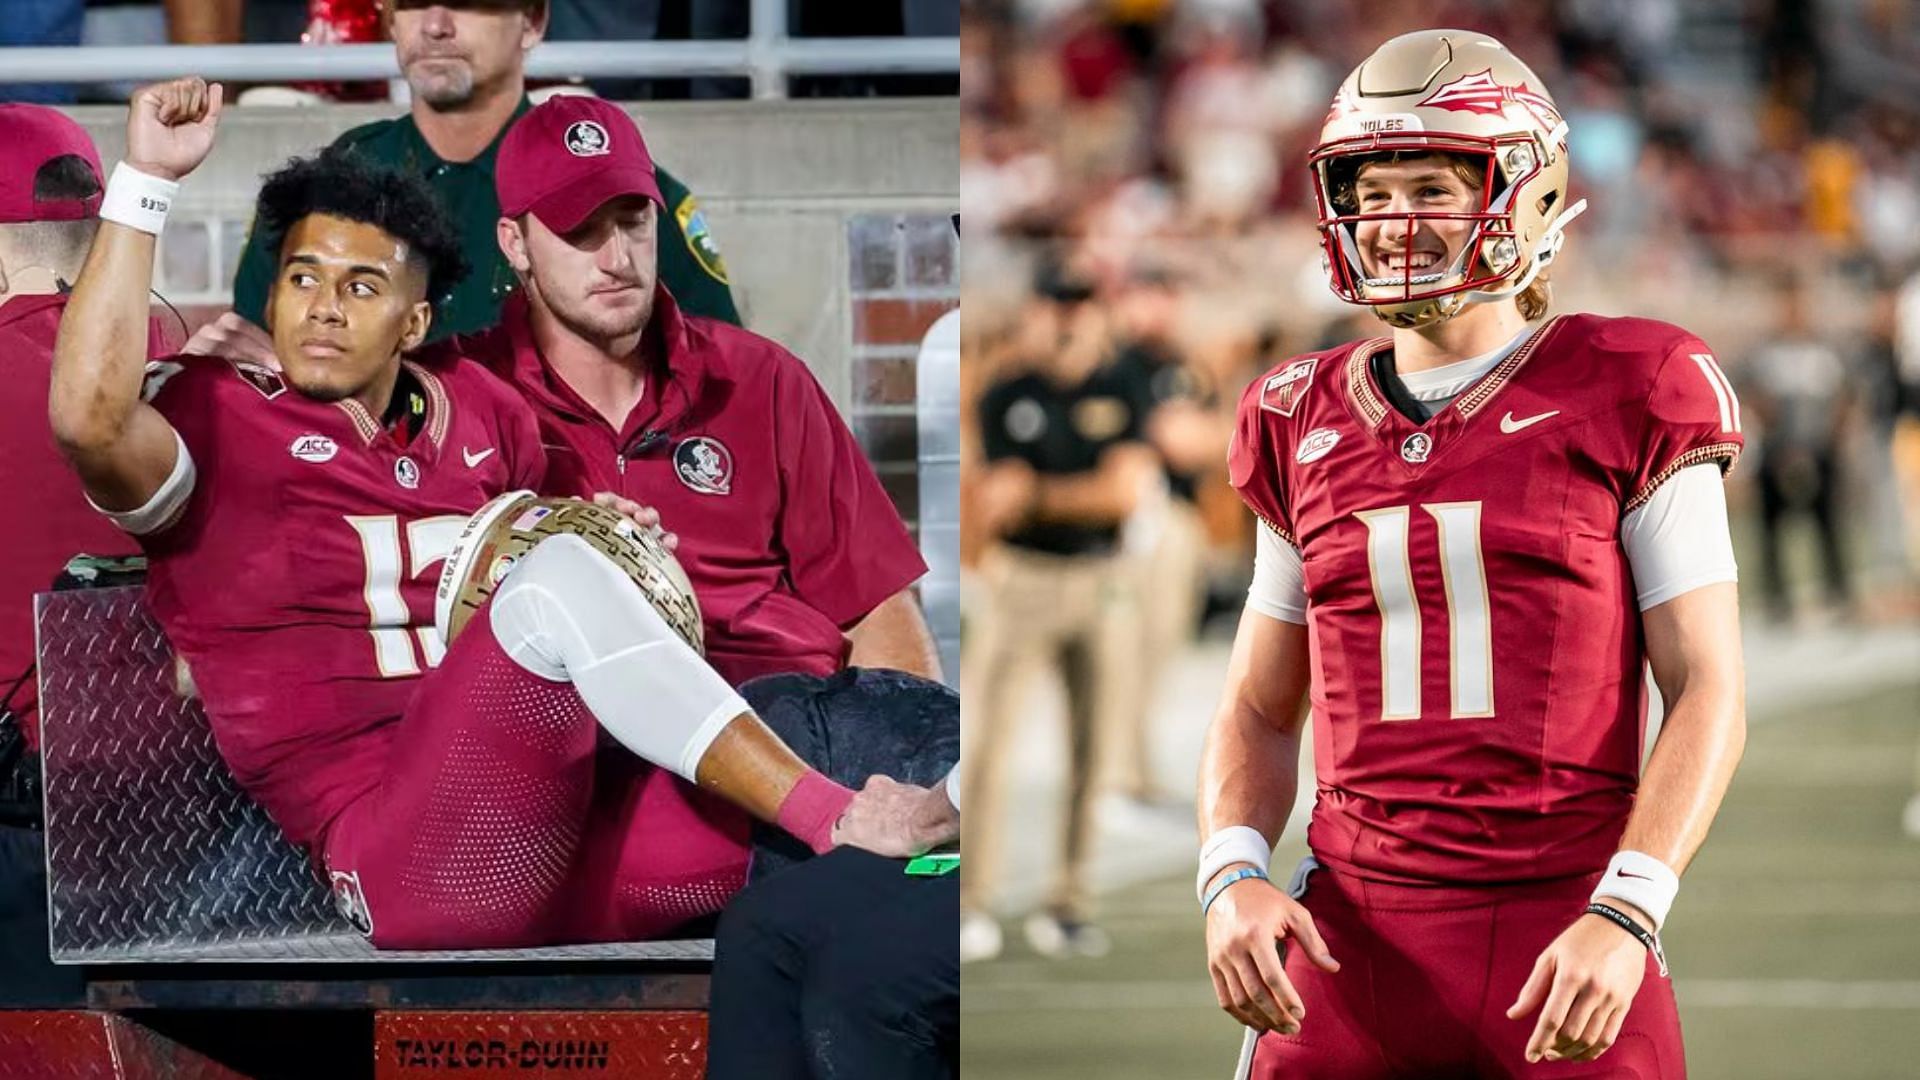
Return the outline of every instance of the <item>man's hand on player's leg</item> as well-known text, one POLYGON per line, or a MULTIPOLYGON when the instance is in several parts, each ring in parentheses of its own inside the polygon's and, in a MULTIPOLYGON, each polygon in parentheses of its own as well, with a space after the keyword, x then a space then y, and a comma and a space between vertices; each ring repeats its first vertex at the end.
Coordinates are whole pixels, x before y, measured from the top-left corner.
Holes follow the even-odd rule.
POLYGON ((1250 880, 1223 891, 1206 915, 1209 965, 1219 1003, 1224 1010, 1251 1029, 1296 1035, 1305 1018, 1305 1006, 1285 973, 1279 944, 1291 938, 1298 943, 1311 963, 1330 973, 1339 970, 1305 907, 1265 880, 1250 880))
POLYGON ((886 857, 905 858, 921 855, 940 841, 940 835, 926 827, 927 817, 925 807, 938 793, 877 774, 870 777, 835 824, 832 834, 833 845, 859 847, 886 857))
POLYGON ((1608 1050, 1617 1038, 1645 974, 1646 948, 1639 940, 1597 915, 1583 915, 1542 952, 1515 1003, 1506 1011, 1509 1018, 1519 1020, 1539 1009, 1540 1015, 1526 1049, 1527 1061, 1592 1061, 1608 1050))
POLYGON ((612 492, 598 492, 591 497, 594 504, 612 509, 626 517, 641 529, 650 533, 670 552, 677 550, 678 542, 677 534, 664 530, 657 510, 612 492))

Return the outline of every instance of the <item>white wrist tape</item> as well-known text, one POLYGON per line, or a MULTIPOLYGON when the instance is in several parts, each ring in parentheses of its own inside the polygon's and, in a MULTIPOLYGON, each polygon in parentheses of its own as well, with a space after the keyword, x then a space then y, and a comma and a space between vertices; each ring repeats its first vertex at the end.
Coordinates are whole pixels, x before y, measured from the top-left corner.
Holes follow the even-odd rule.
POLYGON ((1199 857, 1199 870, 1196 885, 1196 897, 1203 900, 1207 884, 1222 868, 1235 863, 1250 863, 1264 873, 1268 870, 1273 848, 1258 830, 1242 824, 1218 829, 1202 845, 1199 857))
POLYGON ((1679 883, 1677 874, 1660 860, 1640 852, 1624 850, 1614 855, 1592 896, 1595 901, 1608 897, 1624 901, 1644 911, 1653 921, 1653 931, 1658 934, 1676 897, 1679 883))
POLYGON ((99 211, 99 218, 157 236, 163 231, 167 215, 181 184, 141 172, 122 161, 117 163, 106 189, 99 211))

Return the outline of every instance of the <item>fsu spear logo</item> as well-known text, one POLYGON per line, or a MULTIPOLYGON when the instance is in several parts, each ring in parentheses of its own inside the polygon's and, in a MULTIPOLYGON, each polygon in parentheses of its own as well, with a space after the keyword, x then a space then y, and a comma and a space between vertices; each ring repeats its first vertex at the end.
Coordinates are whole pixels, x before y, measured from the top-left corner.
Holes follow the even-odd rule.
POLYGON ((1542 125, 1551 130, 1559 126, 1563 120, 1550 100, 1522 83, 1509 86, 1496 82, 1490 68, 1480 72, 1463 76, 1440 87, 1417 104, 1422 107, 1430 107, 1486 115, 1499 115, 1511 104, 1519 104, 1533 114, 1542 125))

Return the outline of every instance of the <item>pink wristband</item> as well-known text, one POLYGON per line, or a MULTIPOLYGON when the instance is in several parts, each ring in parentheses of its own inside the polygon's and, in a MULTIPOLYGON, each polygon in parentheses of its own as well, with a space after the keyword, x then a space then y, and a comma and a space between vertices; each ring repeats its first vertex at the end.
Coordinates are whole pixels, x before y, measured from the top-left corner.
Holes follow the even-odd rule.
POLYGON ((834 782, 816 770, 808 769, 795 784, 778 809, 775 822, 787 832, 806 843, 818 855, 832 849, 832 828, 855 796, 853 791, 834 782))

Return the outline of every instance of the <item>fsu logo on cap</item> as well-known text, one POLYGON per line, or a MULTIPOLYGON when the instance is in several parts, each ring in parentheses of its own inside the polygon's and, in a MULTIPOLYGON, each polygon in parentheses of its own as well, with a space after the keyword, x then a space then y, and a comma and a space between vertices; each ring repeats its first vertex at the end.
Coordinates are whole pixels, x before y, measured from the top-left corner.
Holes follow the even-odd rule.
POLYGON ((725 495, 730 493, 733 465, 731 452, 720 441, 704 436, 697 436, 680 442, 674 452, 675 472, 684 484, 695 491, 706 494, 725 495))
POLYGON ((603 156, 610 154, 609 137, 605 128, 595 121, 583 120, 571 124, 565 132, 564 141, 567 150, 574 155, 580 157, 603 156))

